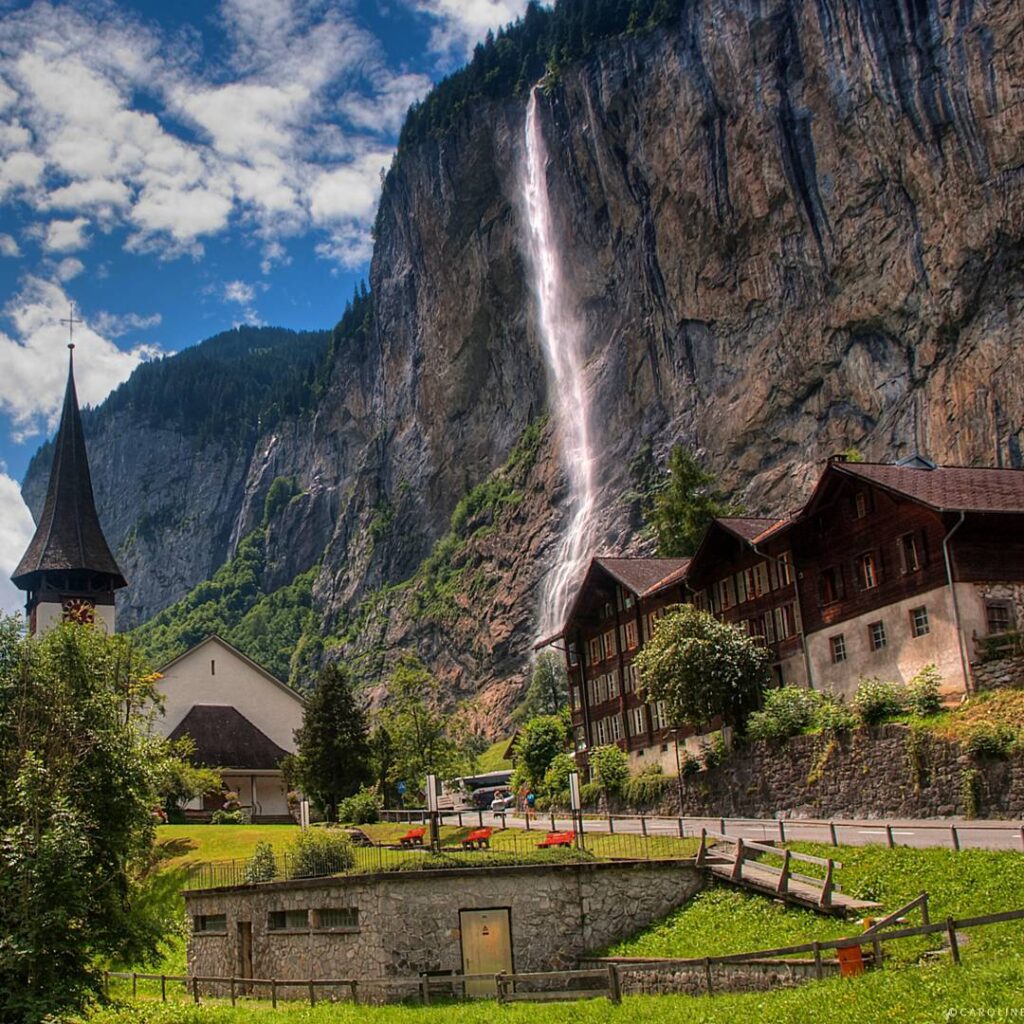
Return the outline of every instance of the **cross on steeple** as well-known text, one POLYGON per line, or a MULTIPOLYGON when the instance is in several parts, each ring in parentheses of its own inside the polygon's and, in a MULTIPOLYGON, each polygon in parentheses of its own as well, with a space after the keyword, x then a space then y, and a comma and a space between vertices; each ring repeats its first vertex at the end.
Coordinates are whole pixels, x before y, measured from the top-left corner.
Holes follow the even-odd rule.
POLYGON ((60 324, 69 326, 69 341, 68 346, 69 350, 73 351, 75 347, 73 340, 73 329, 75 324, 82 324, 84 321, 75 317, 75 304, 71 301, 69 317, 60 319, 60 324))

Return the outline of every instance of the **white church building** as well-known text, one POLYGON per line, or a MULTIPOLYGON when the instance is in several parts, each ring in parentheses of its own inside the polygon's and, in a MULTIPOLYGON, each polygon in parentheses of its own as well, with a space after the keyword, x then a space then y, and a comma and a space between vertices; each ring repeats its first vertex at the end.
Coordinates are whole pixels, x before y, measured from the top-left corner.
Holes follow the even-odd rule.
MULTIPOLYGON (((157 687, 164 701, 164 714, 155 721, 162 734, 176 740, 187 733, 196 745, 195 761, 220 768, 226 789, 238 793, 238 800, 254 822, 291 821, 280 765, 282 757, 295 751, 294 733, 302 724, 304 702, 300 695, 220 637, 213 634, 163 667, 157 687)), ((186 816, 205 816, 221 805, 216 795, 186 805, 186 816)))

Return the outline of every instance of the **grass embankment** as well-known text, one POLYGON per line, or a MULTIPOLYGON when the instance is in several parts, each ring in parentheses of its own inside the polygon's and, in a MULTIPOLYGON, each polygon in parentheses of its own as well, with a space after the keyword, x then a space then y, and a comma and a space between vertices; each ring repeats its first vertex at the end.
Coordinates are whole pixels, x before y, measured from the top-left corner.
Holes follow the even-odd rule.
POLYGON ((511 761, 505 758, 505 754, 511 741, 511 736, 494 742, 490 747, 479 756, 477 763, 477 770, 481 773, 511 769, 512 765, 511 761))
POLYGON ((256 843, 269 842, 276 853, 283 853, 288 844, 300 830, 297 825, 165 825, 157 828, 157 842, 167 856, 165 866, 172 868, 195 862, 214 862, 247 859, 251 857, 256 843))

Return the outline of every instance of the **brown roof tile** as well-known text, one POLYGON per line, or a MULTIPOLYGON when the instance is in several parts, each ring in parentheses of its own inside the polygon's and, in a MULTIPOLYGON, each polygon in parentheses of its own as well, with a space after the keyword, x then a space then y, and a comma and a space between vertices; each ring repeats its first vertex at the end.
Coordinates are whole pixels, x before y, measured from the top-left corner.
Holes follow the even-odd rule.
POLYGON ((685 568, 690 559, 678 558, 611 558, 600 556, 593 560, 618 581, 638 595, 645 593, 648 589, 655 586, 672 573, 685 568))
POLYGON ((996 513, 1024 512, 1024 471, 1020 470, 947 466, 930 469, 923 469, 881 464, 855 463, 832 463, 832 468, 843 474, 863 479, 938 510, 968 511, 996 513))
POLYGON ((169 736, 174 741, 187 733, 197 745, 193 759, 196 763, 219 768, 276 769, 287 752, 281 748, 233 707, 221 705, 194 705, 169 736))

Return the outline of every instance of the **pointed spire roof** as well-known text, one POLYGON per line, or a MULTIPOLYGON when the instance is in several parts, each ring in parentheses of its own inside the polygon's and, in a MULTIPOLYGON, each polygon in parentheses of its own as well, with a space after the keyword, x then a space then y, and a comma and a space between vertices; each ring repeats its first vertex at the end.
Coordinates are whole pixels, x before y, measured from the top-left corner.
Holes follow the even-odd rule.
POLYGON ((104 536, 96 510, 85 443, 74 380, 72 350, 60 427, 56 438, 45 504, 32 541, 11 578, 20 589, 28 590, 38 586, 38 574, 53 571, 83 570, 109 576, 113 590, 127 585, 104 536))

